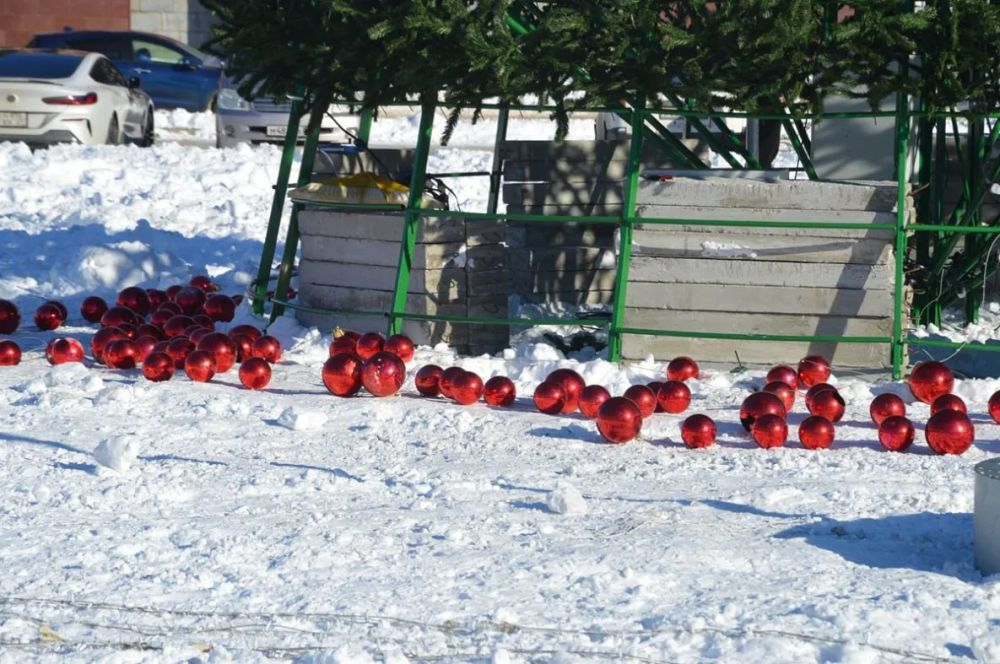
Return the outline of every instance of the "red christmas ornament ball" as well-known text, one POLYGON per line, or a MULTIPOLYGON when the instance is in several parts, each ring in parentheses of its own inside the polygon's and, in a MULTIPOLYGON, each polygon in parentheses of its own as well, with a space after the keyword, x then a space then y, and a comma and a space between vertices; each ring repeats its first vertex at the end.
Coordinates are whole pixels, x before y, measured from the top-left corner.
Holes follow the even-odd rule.
POLYGON ((128 323, 121 323, 116 327, 120 330, 125 333, 126 337, 134 341, 138 338, 139 334, 138 327, 135 325, 128 323))
POLYGON ((919 362, 912 370, 909 380, 909 386, 914 397, 923 402, 930 404, 938 397, 951 392, 954 386, 954 375, 943 363, 935 361, 919 362))
MULTIPOLYGON (((165 352, 175 361, 175 368, 179 370, 185 367, 185 362, 189 355, 196 350, 196 346, 189 338, 182 336, 177 336, 168 341, 165 352)), ((214 364, 213 366, 213 375, 214 373, 214 364)))
POLYGON ((997 391, 992 395, 988 401, 988 410, 991 417, 996 423, 1000 423, 1000 391, 997 391))
POLYGON ((783 446, 787 439, 788 431, 788 427, 784 418, 776 414, 766 413, 754 420, 750 431, 752 439, 762 448, 767 449, 783 446))
POLYGON ((110 342, 105 348, 103 354, 104 361, 107 366, 114 369, 122 369, 124 370, 136 368, 137 362, 135 342, 127 338, 125 339, 116 339, 110 342))
POLYGON ((175 284, 168 287, 165 291, 168 297, 168 300, 172 302, 176 296, 176 295, 185 287, 179 284, 175 284))
POLYGON ((958 395, 950 394, 944 394, 938 397, 932 402, 930 412, 934 415, 944 410, 953 410, 958 412, 967 414, 968 411, 965 402, 958 395))
POLYGON ((812 400, 815 394, 828 389, 837 390, 833 385, 826 383, 818 383, 815 384, 807 390, 804 396, 804 400, 807 411, 811 411, 812 400))
POLYGON ((768 392, 755 392, 747 397, 743 402, 740 408, 739 416, 741 423, 746 430, 750 431, 753 424, 758 418, 766 414, 772 414, 782 418, 786 417, 786 410, 780 398, 768 392))
POLYGON ((167 320, 163 327, 164 334, 168 339, 176 336, 182 336, 188 328, 195 324, 192 318, 187 315, 182 314, 174 316, 167 320))
POLYGON ((845 412, 846 406, 845 401, 838 391, 831 389, 821 391, 813 396, 811 403, 810 414, 821 416, 835 423, 841 420, 845 412))
POLYGON ((782 382, 786 384, 793 389, 796 389, 798 385, 798 376, 797 371, 790 366, 786 365, 777 365, 769 370, 765 379, 765 383, 782 382))
POLYGON ((556 369, 548 375, 544 382, 553 382, 562 386, 566 396, 562 411, 564 413, 568 413, 576 411, 579 405, 579 397, 581 392, 585 386, 585 382, 582 376, 577 372, 571 369, 556 369))
POLYGON ((826 449, 831 446, 835 435, 835 429, 834 425, 831 421, 824 417, 816 415, 812 415, 804 420, 799 426, 798 433, 798 437, 800 442, 804 448, 812 450, 819 449, 826 449))
POLYGON ((218 286, 206 275, 196 275, 189 280, 189 287, 196 288, 206 293, 212 293, 219 290, 218 286))
POLYGON ((52 330, 61 326, 66 321, 60 308, 50 303, 44 303, 37 308, 34 314, 34 319, 37 329, 45 331, 52 330))
POLYGON ((136 350, 136 361, 140 363, 144 362, 145 358, 152 352, 159 340, 154 337, 146 335, 139 336, 134 342, 136 350))
MULTIPOLYGON (((192 325, 187 328, 182 335, 188 338, 197 345, 205 337, 214 332, 198 325, 192 325)), ((235 341, 234 346, 235 348, 235 341)))
MULTIPOLYGON (((654 394, 654 395, 658 395, 660 387, 665 383, 662 381, 651 381, 653 382, 646 383, 646 387, 650 389, 654 394)), ((663 412, 663 409, 661 405, 658 401, 654 412, 663 412)))
POLYGON ((715 441, 717 433, 717 428, 715 422, 709 417, 703 414, 694 414, 685 419, 681 426, 681 437, 686 447, 693 449, 706 448, 712 445, 715 441))
POLYGON ((68 308, 62 302, 55 300, 49 300, 44 304, 49 304, 56 307, 60 312, 63 322, 68 321, 68 308))
POLYGON ((260 329, 252 325, 246 324, 241 324, 230 329, 228 333, 230 335, 243 335, 249 337, 252 342, 263 336, 263 334, 260 329))
POLYGON ((196 342, 197 350, 204 350, 213 354, 215 361, 215 373, 225 373, 235 364, 236 358, 236 346, 230 337, 226 334, 219 332, 209 332, 202 337, 196 342))
POLYGON ((829 361, 821 355, 810 355, 799 361, 798 368, 798 378, 800 386, 808 388, 828 380, 831 374, 831 367, 829 361))
POLYGON ((561 384, 553 382, 542 382, 535 389, 533 395, 533 401, 536 407, 540 412, 551 415, 562 413, 566 403, 566 394, 564 389, 561 384))
POLYGON ((700 372, 699 366, 692 358, 685 356, 680 356, 670 361, 667 366, 666 371, 666 377, 670 380, 683 382, 691 379, 695 379, 699 378, 700 372))
POLYGON ((429 397, 435 397, 441 394, 440 381, 444 370, 439 366, 431 364, 421 367, 415 375, 414 381, 415 387, 421 395, 429 397))
POLYGON ((170 309, 163 305, 156 310, 155 310, 150 317, 150 324, 157 326, 162 330, 169 319, 177 315, 181 315, 180 309, 173 302, 165 304, 171 304, 170 309))
POLYGON ((503 407, 511 405, 516 400, 516 386, 508 377, 502 376, 495 376, 487 380, 484 386, 483 396, 484 400, 488 405, 498 407, 503 407))
POLYGON ((162 331, 162 328, 148 323, 144 323, 138 326, 137 331, 137 336, 150 336, 157 340, 162 340, 165 336, 162 331))
POLYGON ((205 291, 199 288, 193 287, 186 287, 178 291, 172 300, 181 307, 183 313, 189 316, 193 316, 201 311, 207 299, 205 291))
POLYGON ((211 294, 206 299, 201 311, 213 321, 228 322, 232 320, 235 314, 236 308, 236 304, 229 296, 222 294, 211 294))
POLYGON ((795 390, 787 384, 781 381, 774 381, 766 384, 762 391, 774 394, 781 400, 786 409, 786 413, 791 411, 794 404, 795 396, 795 390))
POLYGON ((148 355, 142 363, 142 371, 145 378, 153 382, 161 382, 169 380, 173 377, 175 369, 175 364, 172 358, 164 352, 153 352, 148 355))
POLYGON ((116 305, 107 310, 102 316, 100 322, 101 326, 106 327, 116 327, 122 324, 139 325, 142 321, 131 308, 116 305))
POLYGON ((640 434, 643 418, 640 409, 633 400, 623 397, 613 397, 604 402, 599 409, 596 420, 598 430, 604 439, 610 442, 619 444, 628 442, 636 438, 640 434))
POLYGON ((355 351, 362 360, 365 360, 384 350, 385 340, 383 336, 376 332, 370 332, 362 335, 358 338, 355 351))
POLYGON ((19 364, 22 355, 21 350, 18 344, 12 340, 0 340, 0 366, 13 366, 19 364))
POLYGON ((588 418, 595 419, 602 404, 611 398, 609 391, 601 385, 587 385, 581 392, 579 398, 579 409, 582 414, 588 418))
POLYGON ((216 360, 214 355, 210 351, 197 349, 189 354, 184 361, 184 369, 186 374, 192 381, 199 382, 208 382, 213 378, 216 372, 216 360))
POLYGON ((391 335, 385 341, 384 350, 395 354, 402 359, 404 363, 409 363, 413 358, 415 350, 414 344, 410 338, 404 335, 391 335))
POLYGON ((80 308, 81 315, 87 322, 94 323, 98 323, 103 315, 108 309, 108 305, 104 299, 97 296, 89 296, 82 301, 80 308))
POLYGON ((362 385, 361 375, 362 361, 358 356, 353 354, 341 353, 327 359, 322 369, 322 381, 330 393, 339 397, 347 397, 352 396, 358 392, 362 385))
POLYGON ((405 380, 406 374, 405 365, 399 357, 392 353, 381 351, 364 360, 361 372, 362 383, 366 390, 377 397, 387 397, 397 393, 405 380))
POLYGON ((452 398, 458 403, 462 405, 470 405, 477 402, 484 394, 485 387, 481 377, 473 372, 466 371, 454 379, 452 386, 452 398))
POLYGON ((108 344, 112 341, 120 339, 127 339, 127 335, 121 330, 116 327, 102 327, 95 333, 91 339, 91 352, 95 360, 102 363, 105 362, 103 354, 108 344))
POLYGON ((657 397, 649 388, 644 385, 633 385, 624 392, 623 397, 631 400, 636 403, 643 418, 651 416, 655 411, 657 403, 657 397))
POLYGON ((240 381, 247 389, 256 390, 262 389, 267 386, 270 381, 272 372, 269 364, 264 358, 252 357, 242 362, 239 368, 238 373, 240 381))
POLYGON ((878 438, 883 447, 890 451, 904 451, 913 443, 915 436, 915 429, 912 423, 905 416, 891 415, 882 420, 878 427, 878 438))
POLYGON ((251 352, 252 356, 261 358, 272 364, 279 362, 282 354, 281 342, 276 338, 270 335, 265 335, 252 342, 252 348, 251 352))
POLYGON ((339 334, 335 333, 334 337, 329 348, 329 353, 330 357, 340 353, 345 353, 354 354, 356 350, 357 341, 360 336, 358 333, 351 331, 342 332, 339 334))
POLYGON ((230 332, 228 335, 233 342, 236 348, 237 362, 241 363, 244 361, 253 357, 253 343, 249 337, 245 335, 234 335, 230 332))
POLYGON ((149 311, 155 311, 163 304, 171 300, 164 290, 156 289, 147 289, 145 290, 149 303, 149 311))
POLYGON ((453 382, 458 376, 462 374, 465 370, 459 367, 450 367, 444 370, 438 382, 440 393, 447 398, 452 398, 452 388, 453 382))
POLYGON ((125 307, 131 310, 140 317, 144 317, 150 312, 151 304, 149 297, 145 289, 135 286, 125 288, 117 294, 116 305, 121 307, 125 307))
POLYGON ((75 339, 63 337, 59 337, 48 342, 45 351, 45 355, 50 364, 55 365, 71 362, 82 362, 85 355, 84 347, 75 339))
POLYGON ((213 320, 208 316, 203 313, 199 313, 192 316, 194 324, 209 330, 212 331, 216 328, 213 320))
POLYGON ((928 444, 937 454, 952 454, 959 455, 965 452, 972 444, 974 440, 974 426, 967 414, 951 409, 938 412, 930 417, 925 426, 925 437, 928 444))
POLYGON ((677 414, 681 413, 689 407, 691 400, 691 392, 686 383, 679 381, 671 380, 662 384, 656 396, 657 402, 660 408, 665 412, 672 414, 677 414))
POLYGON ((872 401, 869 409, 870 417, 876 425, 880 425, 886 418, 894 416, 905 416, 906 410, 905 402, 897 395, 890 393, 885 393, 875 397, 872 401))
POLYGON ((4 299, 0 299, 0 334, 13 334, 17 329, 20 322, 20 313, 18 308, 13 302, 4 299))

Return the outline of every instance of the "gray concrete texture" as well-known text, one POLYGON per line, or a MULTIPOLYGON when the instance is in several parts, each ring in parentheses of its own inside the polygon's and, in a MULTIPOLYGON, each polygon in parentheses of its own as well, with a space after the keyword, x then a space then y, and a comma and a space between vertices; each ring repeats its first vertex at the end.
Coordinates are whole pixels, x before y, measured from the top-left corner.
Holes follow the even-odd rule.
POLYGON ((213 15, 197 0, 131 0, 131 30, 145 31, 170 37, 198 48, 211 37, 210 30, 216 21, 213 15))

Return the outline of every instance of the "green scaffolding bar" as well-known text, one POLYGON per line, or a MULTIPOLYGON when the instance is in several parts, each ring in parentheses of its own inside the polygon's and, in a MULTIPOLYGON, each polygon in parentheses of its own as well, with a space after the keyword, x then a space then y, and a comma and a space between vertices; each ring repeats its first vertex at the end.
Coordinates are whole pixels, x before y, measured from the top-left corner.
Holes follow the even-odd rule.
POLYGON ((501 171, 502 163, 501 146, 506 140, 509 117, 509 109, 505 107, 500 109, 498 113, 497 128, 494 145, 494 151, 490 179, 490 187, 487 210, 487 214, 496 214, 498 206, 502 182, 502 175, 501 171))
POLYGON ((421 108, 421 114, 407 206, 404 218, 404 225, 391 312, 394 316, 389 321, 388 334, 400 334, 403 320, 395 315, 405 312, 411 270, 417 234, 420 222, 420 214, 426 181, 426 168, 430 147, 436 103, 435 99, 424 99, 421 108))
POLYGON ((908 169, 910 122, 908 97, 904 94, 898 94, 897 101, 896 139, 897 145, 896 165, 897 173, 897 220, 895 234, 895 271, 893 327, 891 350, 892 375, 895 380, 901 379, 905 361, 905 338, 903 332, 903 296, 905 288, 904 269, 907 248, 906 241, 907 225, 908 169))
POLYGON ((374 116, 374 111, 370 108, 364 108, 361 112, 359 120, 359 125, 357 135, 359 142, 363 145, 367 145, 369 142, 374 116))

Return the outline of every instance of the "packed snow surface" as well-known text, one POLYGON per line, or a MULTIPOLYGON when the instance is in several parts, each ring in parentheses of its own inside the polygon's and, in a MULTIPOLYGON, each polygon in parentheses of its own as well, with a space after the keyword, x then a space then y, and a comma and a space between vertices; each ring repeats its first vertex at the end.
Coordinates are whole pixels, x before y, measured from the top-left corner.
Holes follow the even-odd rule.
MULTIPOLYGON (((929 407, 914 401, 905 385, 835 372, 834 380, 849 405, 832 450, 804 451, 794 434, 805 415, 801 392, 789 420, 792 438, 784 448, 760 450, 746 436, 736 414, 745 395, 763 385, 763 373, 710 366, 691 384, 693 403, 685 415, 655 414, 644 423, 641 439, 624 445, 603 444, 593 423, 578 414, 546 416, 532 408, 531 391, 554 368, 571 367, 618 395, 630 384, 661 379, 665 367, 651 361, 621 368, 585 352, 568 359, 549 346, 523 342, 496 357, 457 358, 448 348, 420 348, 399 397, 335 399, 320 381, 330 330, 308 330, 285 316, 269 328, 285 347, 268 388, 253 392, 241 388, 234 370, 198 384, 181 375, 166 383, 147 382, 138 371, 114 371, 93 363, 51 367, 42 356, 46 341, 57 335, 75 336, 87 347, 94 328, 78 315, 81 299, 94 293, 110 300, 124 286, 163 287, 209 273, 227 293, 241 292, 256 271, 280 155, 276 146, 216 150, 172 142, 152 147, 60 147, 32 153, 20 145, 0 144, 0 296, 17 302, 24 318, 14 338, 26 352, 20 365, 0 370, 0 661, 215 662, 291 661, 308 662, 1000 662, 1000 577, 982 577, 972 560, 973 464, 1000 454, 1000 429, 985 412, 1000 380, 959 380, 955 391, 967 402, 976 428, 976 444, 963 456, 936 457, 922 440, 929 407), (428 362, 512 378, 520 394, 513 408, 500 409, 418 397, 412 371, 428 362), (918 428, 918 442, 906 453, 885 453, 868 416, 870 398, 885 391, 900 394, 918 428), (679 423, 693 412, 707 413, 719 424, 717 444, 691 451, 680 444, 679 423), (52 297, 70 306, 69 325, 53 332, 38 332, 30 319, 36 305, 52 297)), ((489 168, 489 150, 458 147, 436 151, 434 167, 453 171, 489 168)), ((465 184, 459 195, 470 207, 483 203, 482 185, 465 184)), ((462 139, 489 144, 488 122, 462 139)), ((264 324, 243 305, 233 323, 264 324)), ((545 137, 552 125, 539 121, 522 131, 545 137)))

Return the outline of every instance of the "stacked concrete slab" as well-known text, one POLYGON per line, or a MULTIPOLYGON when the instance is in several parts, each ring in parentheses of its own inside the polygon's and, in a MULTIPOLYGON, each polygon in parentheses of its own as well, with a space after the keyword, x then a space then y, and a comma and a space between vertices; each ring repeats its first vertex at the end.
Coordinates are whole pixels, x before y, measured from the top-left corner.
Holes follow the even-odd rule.
MULTIPOLYGON (((635 228, 625 316, 626 327, 731 333, 889 337, 892 330, 894 275, 893 233, 889 231, 862 229, 822 230, 788 228, 756 228, 642 223, 640 219, 635 228)), ((895 223, 896 184, 677 178, 664 182, 643 182, 638 195, 638 217, 778 221, 840 221, 856 223, 895 223)), ((836 366, 881 367, 889 365, 888 344, 778 343, 625 335, 623 353, 627 359, 641 359, 651 355, 664 360, 684 353, 704 361, 735 362, 737 351, 742 362, 764 364, 794 361, 807 354, 819 353, 831 358, 836 366)))

